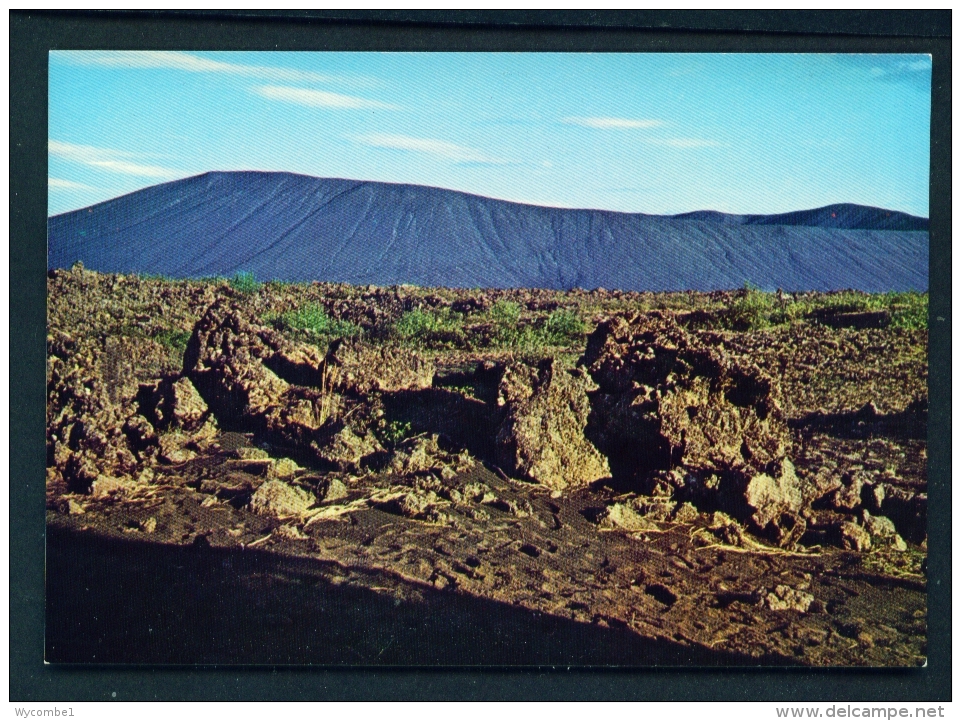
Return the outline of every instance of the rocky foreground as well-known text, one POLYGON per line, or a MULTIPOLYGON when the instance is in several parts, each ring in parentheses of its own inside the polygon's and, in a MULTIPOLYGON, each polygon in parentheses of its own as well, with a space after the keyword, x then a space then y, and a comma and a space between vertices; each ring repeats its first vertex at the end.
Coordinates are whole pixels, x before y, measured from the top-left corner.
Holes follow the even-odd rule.
POLYGON ((50 274, 48 345, 48 661, 70 662, 409 664, 437 663, 921 665, 925 655, 927 331, 891 327, 876 313, 818 312, 765 329, 734 330, 720 321, 745 293, 652 295, 606 292, 492 291, 271 284, 249 288, 221 281, 189 282, 98 274, 78 268, 50 274), (504 341, 506 327, 535 329, 571 313, 587 320, 587 329, 525 345, 504 341), (334 323, 319 332, 276 320, 309 304, 334 323), (444 319, 420 333, 402 333, 411 317, 444 319), (521 310, 505 322, 503 308, 521 310))

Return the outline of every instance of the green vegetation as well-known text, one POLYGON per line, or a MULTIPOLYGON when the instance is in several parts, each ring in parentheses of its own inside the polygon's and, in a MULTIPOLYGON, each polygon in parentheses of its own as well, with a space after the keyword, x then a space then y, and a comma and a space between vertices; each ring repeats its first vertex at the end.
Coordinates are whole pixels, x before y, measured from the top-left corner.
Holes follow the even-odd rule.
POLYGON ((743 292, 728 308, 720 312, 721 325, 734 330, 756 330, 805 320, 816 323, 834 314, 886 311, 889 315, 889 327, 909 329, 927 329, 928 294, 913 291, 872 294, 855 291, 845 291, 824 294, 793 296, 789 294, 767 293, 747 283, 743 292))
POLYGON ((188 331, 177 329, 165 329, 155 336, 156 340, 169 349, 177 352, 183 355, 192 334, 188 331))
POLYGON ((411 436, 412 432, 412 427, 410 422, 396 421, 382 422, 380 426, 375 429, 375 433, 382 444, 388 447, 394 446, 411 436))
POLYGON ((489 316, 494 322, 492 345, 511 349, 526 353, 538 353, 547 347, 564 347, 581 343, 589 327, 577 310, 559 309, 552 312, 543 320, 524 323, 520 323, 520 307, 515 303, 500 300, 489 312, 489 316))
POLYGON ((521 313, 521 308, 519 304, 513 301, 499 300, 488 310, 488 316, 492 322, 499 326, 506 327, 515 325, 520 321, 521 313))
POLYGON ((463 326, 463 318, 446 308, 438 310, 425 310, 417 308, 404 313, 393 326, 393 332, 403 341, 411 345, 433 347, 461 347, 466 343, 466 337, 463 326))
POLYGON ((174 283, 178 281, 171 276, 163 274, 143 273, 135 274, 140 281, 160 281, 170 283, 174 283))
POLYGON ((258 292, 262 285, 257 281, 252 273, 245 271, 238 271, 229 281, 229 285, 235 290, 242 293, 249 294, 258 292))
POLYGON ((317 304, 309 304, 295 310, 280 314, 272 314, 265 316, 264 320, 279 330, 288 332, 310 341, 323 340, 338 337, 353 337, 358 335, 361 331, 360 327, 348 321, 334 319, 329 316, 323 307, 317 304))
POLYGON ((891 327, 900 328, 914 330, 928 328, 929 299, 928 293, 912 292, 889 294, 893 296, 889 308, 892 313, 891 327))
POLYGON ((560 346, 579 342, 588 331, 588 326, 578 312, 573 310, 559 309, 552 312, 548 317, 543 327, 546 344, 560 346))
POLYGON ((775 308, 773 295, 762 291, 749 283, 745 283, 743 295, 734 301, 725 314, 725 324, 735 330, 753 330, 767 327, 773 324, 771 317, 775 308))

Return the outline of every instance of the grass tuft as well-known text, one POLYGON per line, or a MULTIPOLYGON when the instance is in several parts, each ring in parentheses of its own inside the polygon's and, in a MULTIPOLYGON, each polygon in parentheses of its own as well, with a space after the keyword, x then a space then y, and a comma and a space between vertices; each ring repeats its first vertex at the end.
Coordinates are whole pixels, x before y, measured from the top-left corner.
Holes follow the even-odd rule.
POLYGON ((404 342, 412 345, 430 347, 462 347, 466 341, 466 336, 463 326, 463 319, 446 308, 438 310, 425 310, 417 308, 404 313, 393 326, 393 333, 404 342))
POLYGON ((231 288, 239 292, 246 294, 250 294, 258 292, 261 288, 261 284, 254 277, 253 273, 245 271, 239 271, 228 281, 231 288))
POLYGON ((192 332, 179 329, 165 329, 155 336, 156 340, 169 349, 177 352, 181 354, 185 352, 192 332))
POLYGON ((331 318, 322 306, 315 304, 311 304, 279 315, 266 316, 264 320, 272 325, 278 330, 290 332, 309 340, 326 339, 340 337, 354 337, 361 333, 360 327, 348 321, 331 318))
POLYGON ((826 316, 834 314, 887 311, 890 315, 890 327, 915 330, 927 328, 928 304, 928 294, 914 291, 873 294, 850 290, 823 294, 795 296, 767 293, 747 283, 744 291, 731 305, 720 313, 720 325, 733 330, 748 331, 805 321, 817 323, 826 316))

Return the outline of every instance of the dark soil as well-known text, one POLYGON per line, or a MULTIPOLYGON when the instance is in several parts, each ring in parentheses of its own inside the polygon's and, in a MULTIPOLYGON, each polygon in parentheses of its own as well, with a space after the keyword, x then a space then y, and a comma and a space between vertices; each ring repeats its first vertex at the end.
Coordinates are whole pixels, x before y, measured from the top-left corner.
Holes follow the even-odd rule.
POLYGON ((736 331, 709 322, 739 295, 467 290, 269 284, 250 294, 221 282, 151 280, 74 270, 49 277, 47 655, 52 663, 699 665, 760 664, 915 666, 925 663, 927 331, 824 322, 824 314, 767 329, 736 331), (345 340, 275 322, 276 318, 312 303, 360 332, 345 340), (397 333, 397 319, 418 308, 446 324, 415 336, 397 333), (558 309, 578 313, 586 328, 561 335, 535 334, 558 309), (534 329, 523 343, 508 335, 493 308, 500 300, 518 304, 514 327, 534 329))

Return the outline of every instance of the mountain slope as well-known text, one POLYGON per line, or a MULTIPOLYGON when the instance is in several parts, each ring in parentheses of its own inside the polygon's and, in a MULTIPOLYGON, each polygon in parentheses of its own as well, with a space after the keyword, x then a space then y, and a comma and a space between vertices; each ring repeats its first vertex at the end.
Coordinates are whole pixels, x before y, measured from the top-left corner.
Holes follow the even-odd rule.
POLYGON ((79 260, 88 268, 109 272, 143 272, 185 277, 253 272, 259 279, 320 280, 382 285, 402 283, 467 287, 617 288, 631 290, 704 290, 739 287, 748 282, 768 289, 803 290, 859 289, 869 291, 928 289, 928 221, 892 211, 845 205, 773 216, 732 216, 708 210, 676 217, 530 206, 430 187, 318 178, 285 173, 214 172, 155 186, 90 207, 48 219, 48 267, 66 267, 79 260))

